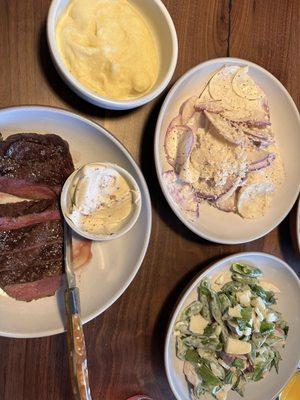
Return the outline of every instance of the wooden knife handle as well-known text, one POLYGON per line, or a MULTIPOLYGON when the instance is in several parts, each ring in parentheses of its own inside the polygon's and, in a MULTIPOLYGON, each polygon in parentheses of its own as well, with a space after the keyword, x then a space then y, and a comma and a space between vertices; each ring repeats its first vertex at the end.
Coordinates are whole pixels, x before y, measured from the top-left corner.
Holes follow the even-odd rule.
POLYGON ((79 295, 78 288, 73 288, 65 290, 65 299, 67 318, 67 335, 68 353, 70 374, 73 393, 76 400, 92 400, 89 385, 87 362, 85 342, 79 309, 79 295))

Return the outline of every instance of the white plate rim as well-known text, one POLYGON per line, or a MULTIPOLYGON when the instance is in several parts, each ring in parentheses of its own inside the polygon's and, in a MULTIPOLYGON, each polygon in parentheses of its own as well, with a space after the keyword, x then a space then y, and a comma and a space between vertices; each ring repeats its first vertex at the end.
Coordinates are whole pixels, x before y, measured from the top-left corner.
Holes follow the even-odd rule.
POLYGON ((210 241, 221 244, 235 244, 248 243, 258 239, 266 235, 279 225, 287 216, 295 203, 300 192, 300 186, 288 205, 287 210, 277 221, 264 230, 259 234, 249 237, 248 240, 230 239, 224 240, 220 238, 216 239, 213 235, 206 234, 202 232, 183 216, 178 207, 174 203, 167 189, 161 173, 160 148, 160 141, 161 127, 166 109, 170 100, 179 86, 195 72, 201 68, 217 63, 243 63, 261 71, 273 80, 285 94, 289 102, 291 107, 297 116, 299 127, 300 125, 300 117, 299 112, 291 96, 287 90, 279 80, 267 70, 257 64, 247 60, 233 57, 219 57, 201 63, 192 68, 179 78, 172 87, 165 98, 160 110, 155 129, 154 155, 156 171, 160 186, 167 201, 172 210, 183 224, 194 233, 198 236, 210 241))
POLYGON ((297 238, 298 252, 300 252, 300 196, 298 200, 298 201, 296 217, 296 232, 297 238))
MULTIPOLYGON (((105 128, 93 121, 79 114, 60 108, 50 106, 34 105, 22 105, 20 106, 4 107, 0 109, 0 120, 1 118, 1 114, 5 112, 26 111, 44 111, 71 117, 91 126, 97 130, 99 134, 103 134, 117 146, 125 155, 129 160, 133 166, 141 182, 141 189, 145 196, 145 200, 143 203, 149 222, 145 234, 145 238, 143 247, 134 269, 120 289, 107 303, 81 320, 84 325, 106 311, 114 302, 116 302, 127 289, 134 279, 139 270, 144 259, 148 248, 152 229, 152 211, 149 191, 144 177, 139 167, 129 152, 121 142, 111 133, 105 128)), ((0 336, 14 338, 34 338, 50 336, 65 332, 65 327, 43 331, 37 334, 12 333, 12 334, 0 331, 0 336)))
MULTIPOLYGON (((171 367, 168 358, 168 352, 174 324, 179 313, 186 299, 195 288, 203 277, 210 275, 217 268, 222 264, 232 262, 239 257, 243 257, 260 256, 274 260, 281 263, 294 277, 298 283, 299 290, 300 292, 300 280, 298 276, 294 270, 283 260, 271 254, 263 252, 240 252, 225 257, 216 262, 209 264, 207 268, 203 271, 196 275, 196 277, 188 284, 180 295, 178 300, 174 307, 173 311, 168 324, 168 328, 167 333, 165 338, 164 353, 164 361, 165 371, 169 385, 173 393, 177 400, 182 400, 174 387, 173 382, 170 375, 170 371, 171 367)), ((273 396, 274 400, 282 390, 284 386, 284 384, 279 391, 273 396)), ((296 371, 299 361, 294 365, 294 370, 296 371)), ((299 349, 299 360, 300 358, 300 347, 299 349)))

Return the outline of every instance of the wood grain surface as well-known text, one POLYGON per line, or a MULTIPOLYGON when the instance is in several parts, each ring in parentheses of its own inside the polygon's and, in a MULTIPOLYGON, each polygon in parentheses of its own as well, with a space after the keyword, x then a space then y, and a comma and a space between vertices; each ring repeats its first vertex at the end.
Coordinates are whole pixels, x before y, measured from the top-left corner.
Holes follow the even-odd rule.
MULTIPOLYGON (((115 112, 101 110, 81 100, 61 81, 52 64, 46 42, 45 24, 50 0, 0 0, 0 107, 25 104, 36 104, 56 106, 71 110, 84 115, 105 126, 127 147, 141 167, 149 186, 153 205, 153 226, 150 246, 145 260, 137 276, 126 292, 108 311, 85 326, 91 389, 94 400, 121 400, 138 393, 145 393, 157 400, 173 400, 164 371, 163 354, 164 338, 167 325, 173 307, 180 293, 193 278, 210 263, 224 256, 242 251, 265 251, 282 258, 299 271, 299 257, 292 241, 295 234, 293 223, 296 217, 292 212, 279 227, 262 239, 243 245, 219 245, 202 240, 192 233, 178 220, 165 201, 156 178, 152 153, 154 130, 159 109, 165 95, 140 109, 128 112, 115 112)), ((294 0, 164 0, 175 23, 179 41, 179 59, 173 82, 191 67, 208 59, 224 56, 240 57, 258 63, 275 75, 287 87, 299 108, 300 102, 300 1, 294 0)), ((27 340, 0 338, 0 400, 72 400, 68 376, 65 336, 61 334, 53 337, 27 340)))

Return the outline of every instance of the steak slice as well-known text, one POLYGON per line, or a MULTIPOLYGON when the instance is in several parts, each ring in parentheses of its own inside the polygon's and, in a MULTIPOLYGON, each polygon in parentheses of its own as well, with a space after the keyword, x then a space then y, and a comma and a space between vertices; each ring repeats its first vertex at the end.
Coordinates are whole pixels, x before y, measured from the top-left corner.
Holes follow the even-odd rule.
POLYGON ((63 274, 63 248, 61 243, 53 243, 51 244, 44 244, 33 249, 25 249, 21 252, 6 253, 0 255, 0 287, 4 289, 8 285, 19 283, 33 282, 44 278, 63 274))
POLYGON ((27 302, 41 298, 54 295, 57 290, 62 284, 62 275, 56 275, 54 276, 48 277, 32 282, 28 283, 7 285, 4 289, 7 294, 12 297, 18 300, 23 301, 27 301, 27 302))
POLYGON ((30 182, 51 186, 62 186, 65 181, 74 169, 72 159, 69 150, 68 143, 58 136, 53 134, 19 133, 10 136, 0 143, 0 176, 19 179, 24 179, 30 182))
POLYGON ((25 248, 26 250, 33 250, 38 247, 46 243, 63 243, 63 230, 62 225, 60 219, 55 221, 49 221, 42 223, 21 228, 17 230, 13 231, 0 231, 0 254, 19 252, 23 252, 25 248))
POLYGON ((28 226, 48 221, 58 220, 62 218, 59 210, 47 210, 40 213, 29 214, 16 217, 0 217, 0 231, 4 231, 15 230, 28 226))
POLYGON ((28 214, 39 213, 44 211, 54 205, 55 201, 54 199, 43 199, 39 200, 34 200, 22 201, 14 203, 8 203, 0 204, 0 217, 17 217, 28 214))
MULTIPOLYGON (((24 198, 35 199, 40 199, 55 198, 60 191, 61 187, 59 186, 55 186, 51 187, 43 185, 34 184, 27 180, 23 179, 17 179, 4 176, 0 176, 0 192, 9 194, 24 198)), ((2 161, 0 156, 0 165, 2 161)))

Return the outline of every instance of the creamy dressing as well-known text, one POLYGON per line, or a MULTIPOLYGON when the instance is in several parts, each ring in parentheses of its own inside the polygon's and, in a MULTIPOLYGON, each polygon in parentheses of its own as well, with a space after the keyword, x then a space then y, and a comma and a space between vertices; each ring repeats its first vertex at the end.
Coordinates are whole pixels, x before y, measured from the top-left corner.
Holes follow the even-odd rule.
MULTIPOLYGON (((242 218, 253 219, 263 217, 270 208, 273 196, 285 178, 284 168, 271 126, 268 100, 264 92, 248 74, 248 67, 242 67, 234 65, 223 67, 213 75, 202 92, 199 98, 195 100, 193 95, 180 106, 178 118, 173 119, 166 134, 165 147, 166 157, 178 179, 169 190, 175 193, 180 191, 179 184, 183 187, 189 186, 195 194, 193 201, 197 203, 205 201, 223 211, 238 213, 242 218), (186 131, 189 127, 191 139, 187 140, 186 131)), ((186 211, 182 204, 178 204, 184 213, 186 211)), ((198 213, 194 220, 199 218, 198 213)))
POLYGON ((71 197, 72 201, 69 210, 69 217, 75 224, 85 231, 94 234, 111 235, 121 230, 128 220, 132 213, 134 200, 133 191, 126 179, 112 166, 108 166, 104 164, 98 163, 88 165, 79 170, 75 176, 71 185, 71 197))

